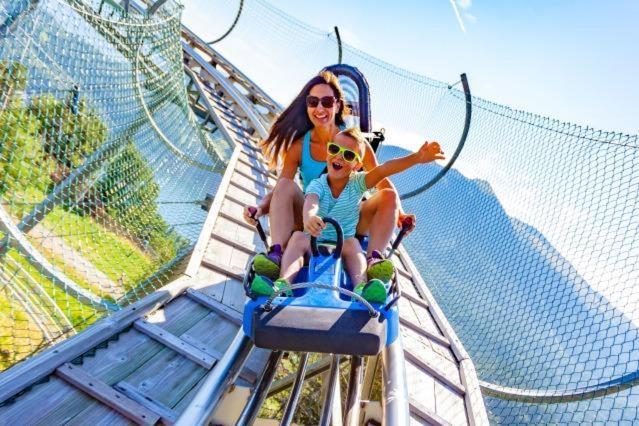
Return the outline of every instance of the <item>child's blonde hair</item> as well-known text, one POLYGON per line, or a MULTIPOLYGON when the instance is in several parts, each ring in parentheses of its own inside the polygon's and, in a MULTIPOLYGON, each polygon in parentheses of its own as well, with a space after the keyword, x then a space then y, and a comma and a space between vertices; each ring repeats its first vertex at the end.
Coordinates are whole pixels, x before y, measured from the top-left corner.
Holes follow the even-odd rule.
POLYGON ((349 128, 340 132, 340 134, 344 135, 350 138, 358 143, 360 157, 363 159, 365 152, 366 140, 362 132, 356 127, 352 127, 354 128, 349 128))

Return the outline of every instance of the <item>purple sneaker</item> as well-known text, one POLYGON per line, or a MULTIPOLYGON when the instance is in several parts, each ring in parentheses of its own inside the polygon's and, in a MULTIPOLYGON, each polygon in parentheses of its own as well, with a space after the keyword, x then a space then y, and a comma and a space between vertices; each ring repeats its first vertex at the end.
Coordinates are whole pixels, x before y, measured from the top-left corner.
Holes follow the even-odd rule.
POLYGON ((255 256, 253 263, 253 268, 256 274, 265 276, 273 280, 278 279, 280 272, 280 266, 283 253, 281 245, 275 244, 270 247, 267 254, 261 253, 255 256))

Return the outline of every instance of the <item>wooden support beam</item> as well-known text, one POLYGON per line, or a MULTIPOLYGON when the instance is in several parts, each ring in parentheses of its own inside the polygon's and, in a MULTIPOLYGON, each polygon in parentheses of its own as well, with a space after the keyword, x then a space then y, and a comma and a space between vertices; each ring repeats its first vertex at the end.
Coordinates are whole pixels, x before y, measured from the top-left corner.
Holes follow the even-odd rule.
POLYGON ((265 188, 270 191, 273 187, 274 186, 269 183, 267 183, 257 179, 256 176, 250 174, 240 170, 236 169, 235 168, 234 172, 240 175, 245 177, 255 183, 264 188, 265 188))
POLYGON ((433 333, 412 322, 405 318, 400 316, 400 324, 427 338, 437 342, 443 345, 443 346, 450 347, 450 341, 446 338, 442 336, 433 333))
POLYGON ((121 381, 114 386, 115 389, 128 397, 132 400, 143 406, 151 411, 160 415, 164 424, 172 424, 176 422, 179 414, 167 406, 144 393, 134 386, 125 381, 121 381))
POLYGON ((438 368, 427 363, 420 358, 415 355, 407 350, 404 350, 405 359, 423 370, 434 377, 437 380, 449 387, 455 392, 463 397, 466 392, 465 388, 460 384, 454 381, 449 378, 442 372, 438 368))
POLYGON ((186 294, 189 298, 207 308, 222 316, 237 325, 242 325, 242 314, 225 305, 211 297, 200 291, 190 288, 186 290, 186 294))
MULTIPOLYGON (((226 213, 222 211, 221 211, 219 215, 219 216, 228 220, 236 224, 245 228, 256 232, 256 228, 253 226, 249 224, 242 219, 226 213)), ((266 226, 264 229, 266 235, 270 237, 270 231, 266 226)))
POLYGON ((186 342, 168 331, 160 327, 145 320, 140 319, 134 322, 134 328, 151 338, 159 342, 206 369, 210 370, 217 360, 210 355, 186 342))
POLYGON ((240 271, 236 269, 226 265, 222 265, 217 263, 218 262, 211 261, 207 259, 202 259, 201 265, 210 269, 221 273, 226 275, 231 278, 236 279, 237 281, 244 282, 244 270, 240 271))
POLYGON ((242 251, 250 255, 254 255, 258 253, 255 247, 250 247, 237 241, 228 238, 217 233, 213 232, 211 235, 212 238, 224 243, 232 247, 242 251))
POLYGON ((230 184, 231 185, 255 197, 260 200, 264 195, 261 194, 256 190, 252 188, 246 187, 239 183, 231 179, 230 184))
POLYGON ((424 420, 430 424, 438 426, 447 426, 452 425, 448 421, 442 418, 442 417, 423 406, 420 402, 413 398, 409 398, 409 409, 412 414, 417 416, 424 420))
POLYGON ((56 370, 56 375, 68 383, 99 401, 128 419, 140 425, 153 425, 159 420, 161 416, 129 398, 125 395, 90 374, 80 367, 69 363, 65 363, 56 370))
POLYGON ((428 309, 429 307, 428 303, 424 300, 416 297, 406 292, 402 292, 402 297, 403 297, 412 303, 417 305, 425 309, 428 309))

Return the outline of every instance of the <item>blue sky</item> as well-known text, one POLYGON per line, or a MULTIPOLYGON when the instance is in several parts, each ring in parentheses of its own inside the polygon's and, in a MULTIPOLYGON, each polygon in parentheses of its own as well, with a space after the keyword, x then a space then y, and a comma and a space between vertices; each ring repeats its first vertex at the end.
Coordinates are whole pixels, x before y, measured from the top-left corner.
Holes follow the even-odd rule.
MULTIPOLYGON (((271 4, 312 26, 330 32, 335 24, 339 27, 344 41, 386 61, 423 75, 444 81, 453 81, 462 71, 468 74, 474 94, 516 108, 606 130, 639 133, 639 84, 633 83, 632 78, 639 74, 639 26, 635 23, 639 14, 639 1, 631 0, 606 1, 584 0, 542 1, 504 1, 456 0, 466 32, 462 32, 449 0, 407 0, 400 3, 378 0, 353 0, 349 2, 326 0, 320 3, 294 0, 271 0, 271 4)), ((240 0, 185 0, 184 21, 203 37, 214 38, 225 30, 224 23, 230 24, 240 0)))

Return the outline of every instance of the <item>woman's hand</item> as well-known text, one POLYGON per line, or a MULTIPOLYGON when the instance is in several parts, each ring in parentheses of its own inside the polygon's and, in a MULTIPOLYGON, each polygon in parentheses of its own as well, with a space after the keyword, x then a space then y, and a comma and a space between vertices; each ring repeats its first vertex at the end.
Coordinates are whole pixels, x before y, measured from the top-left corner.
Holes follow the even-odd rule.
POLYGON ((435 160, 441 160, 445 159, 444 154, 438 142, 430 142, 426 141, 422 146, 416 153, 418 163, 426 163, 431 162, 435 160))
POLYGON ((257 220, 264 214, 261 206, 246 206, 243 211, 243 217, 245 221, 249 224, 253 226, 257 226, 257 220), (255 214, 251 214, 251 209, 255 209, 255 214))
POLYGON ((320 217, 315 215, 311 215, 304 223, 304 229, 314 237, 318 238, 322 231, 326 226, 324 222, 320 217))
POLYGON ((407 236, 408 235, 415 229, 416 225, 416 216, 413 214, 407 214, 401 211, 398 217, 397 225, 400 229, 406 223, 410 223, 410 225, 407 230, 405 235, 407 236))

